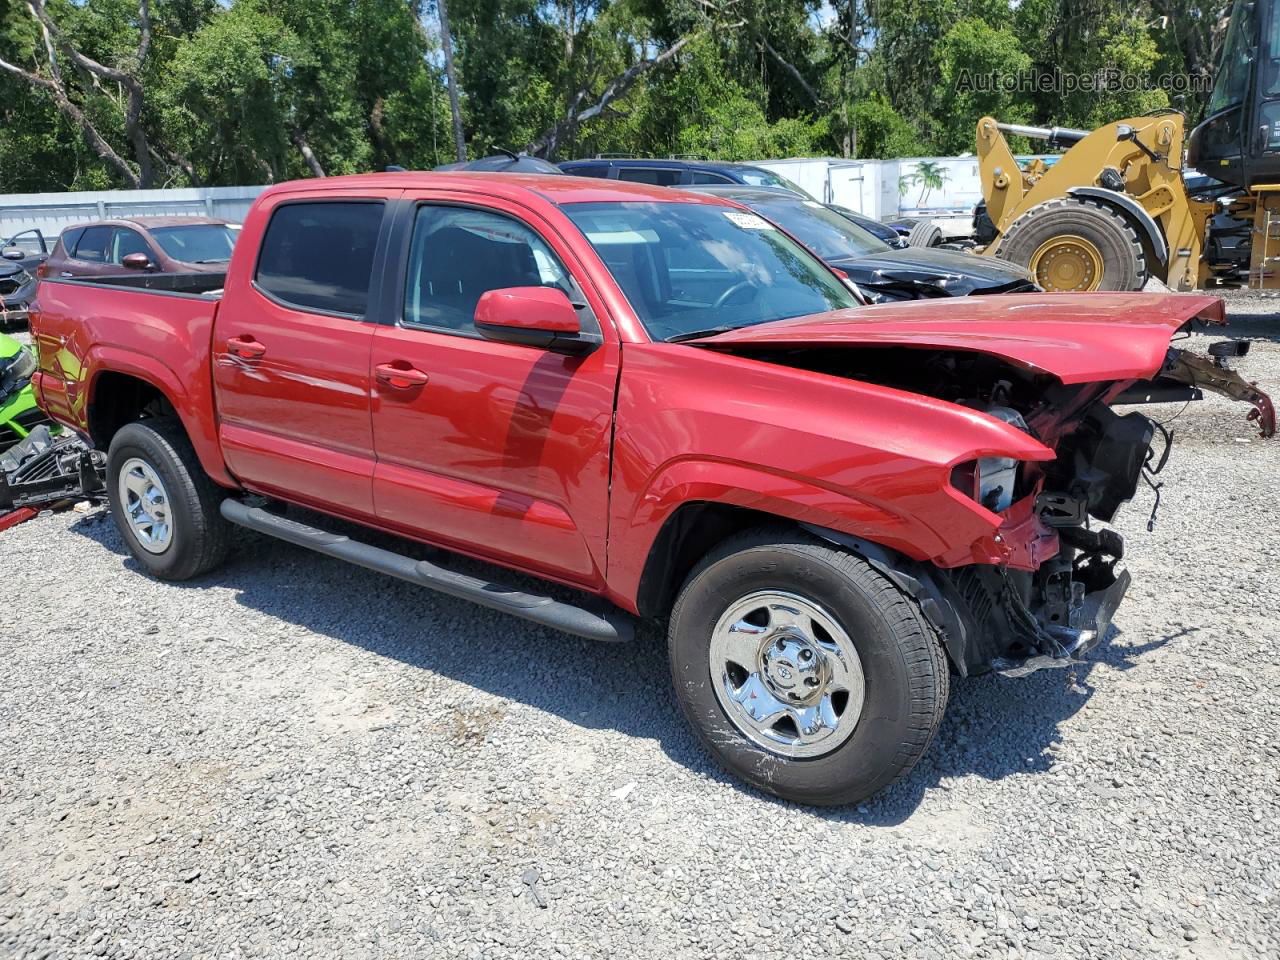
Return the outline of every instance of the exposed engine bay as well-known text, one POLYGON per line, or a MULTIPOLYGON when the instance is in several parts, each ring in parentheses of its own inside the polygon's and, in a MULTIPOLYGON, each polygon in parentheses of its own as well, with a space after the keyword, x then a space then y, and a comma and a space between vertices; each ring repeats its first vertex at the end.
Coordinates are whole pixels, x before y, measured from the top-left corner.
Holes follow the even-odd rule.
POLYGON ((1158 479, 1174 445, 1174 431, 1138 411, 1118 412, 1112 406, 1199 400, 1206 390, 1251 404, 1249 416, 1265 438, 1275 433, 1275 412, 1269 398, 1231 368, 1230 361, 1247 353, 1249 342, 1226 340, 1211 344, 1208 357, 1171 347, 1159 372, 1152 379, 1064 384, 1054 376, 1018 366, 998 357, 973 351, 861 346, 843 349, 797 347, 751 353, 755 358, 923 394, 978 411, 1022 430, 1056 452, 1056 458, 1042 463, 987 457, 955 465, 950 484, 1002 519, 999 536, 1009 551, 1001 562, 970 562, 949 568, 915 562, 876 545, 829 531, 817 532, 858 552, 918 601, 939 631, 958 670, 964 674, 994 670, 1012 676, 1070 664, 1102 641, 1131 577, 1120 565, 1126 548, 1122 537, 1107 526, 1144 483, 1156 494, 1147 528, 1157 522, 1162 482, 1158 479))

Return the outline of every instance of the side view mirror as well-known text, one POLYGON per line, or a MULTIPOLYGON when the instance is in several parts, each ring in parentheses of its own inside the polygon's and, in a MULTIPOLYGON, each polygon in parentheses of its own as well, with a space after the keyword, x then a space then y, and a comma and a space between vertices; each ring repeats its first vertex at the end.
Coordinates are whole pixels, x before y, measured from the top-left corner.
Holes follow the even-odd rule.
POLYGON ((9 246, 4 248, 0 255, 4 259, 12 261, 19 261, 25 259, 25 254, 23 250, 16 246, 9 246))
POLYGON ((149 258, 145 253, 138 252, 125 255, 120 263, 127 269, 136 270, 145 270, 151 266, 151 262, 149 258))
POLYGON ((541 347, 555 352, 575 355, 588 353, 597 348, 602 341, 598 334, 583 334, 576 309, 562 290, 549 287, 532 286, 495 289, 485 292, 478 301, 474 316, 475 328, 485 337, 492 340, 541 347))

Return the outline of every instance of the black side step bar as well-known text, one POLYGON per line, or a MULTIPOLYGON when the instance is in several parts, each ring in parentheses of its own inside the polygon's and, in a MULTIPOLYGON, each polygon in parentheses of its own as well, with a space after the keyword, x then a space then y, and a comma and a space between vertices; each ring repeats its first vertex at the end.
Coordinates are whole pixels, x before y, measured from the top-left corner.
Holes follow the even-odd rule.
POLYGON ((550 597, 521 592, 504 586, 451 571, 427 561, 421 561, 291 520, 229 498, 222 501, 220 512, 230 522, 302 547, 502 612, 588 639, 605 642, 622 642, 632 640, 634 633, 634 621, 627 613, 600 600, 598 611, 558 601, 550 597))

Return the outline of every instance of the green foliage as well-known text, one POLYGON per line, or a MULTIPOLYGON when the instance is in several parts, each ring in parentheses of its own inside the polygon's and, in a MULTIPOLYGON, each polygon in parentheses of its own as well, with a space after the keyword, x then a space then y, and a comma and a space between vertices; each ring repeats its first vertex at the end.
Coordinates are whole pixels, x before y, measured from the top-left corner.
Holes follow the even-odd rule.
POLYGON ((995 26, 974 16, 961 20, 944 35, 935 53, 939 76, 934 101, 938 106, 932 126, 934 150, 943 155, 972 151, 976 119, 990 114, 1012 122, 1020 122, 1032 112, 1031 100, 1027 94, 1006 91, 997 84, 987 84, 987 89, 981 89, 985 79, 1003 76, 1019 77, 1030 71, 1033 62, 1011 29, 995 26))
MULTIPOLYGON (((1163 73, 1208 69, 1215 17, 1183 0, 875 0, 734 0, 449 0, 467 146, 472 157, 540 142, 558 124, 554 159, 608 152, 662 156, 682 153, 736 161, 788 155, 917 156, 971 152, 976 120, 985 113, 1016 122, 1088 127, 1169 104, 1169 98, 1151 82, 1163 73), (1068 71, 1080 75, 1111 69, 1138 80, 1139 88, 1112 91, 979 88, 973 78, 1068 71), (607 90, 614 93, 596 114, 580 122, 564 121, 600 101, 607 90), (650 70, 645 63, 679 42, 680 50, 650 70)), ((45 0, 66 42, 96 60, 134 75, 145 91, 141 127, 159 185, 254 183, 312 174, 303 145, 327 174, 381 169, 390 162, 423 169, 452 159, 449 109, 434 0, 152 0, 153 44, 145 63, 135 63, 139 36, 138 0, 45 0)), ((137 147, 125 133, 127 99, 118 84, 91 75, 60 53, 61 81, 72 109, 11 70, 0 69, 0 192, 121 186, 120 166, 106 161, 73 113, 78 109, 123 162, 137 168, 137 147)), ((24 0, 0 0, 0 59, 46 78, 52 70, 37 24, 24 0)), ((942 189, 931 171, 915 171, 903 186, 920 197, 942 189)), ((1178 104, 1195 116, 1203 96, 1178 104)))
POLYGON ((850 117, 852 126, 857 132, 857 153, 859 157, 880 158, 919 155, 925 152, 925 148, 917 132, 908 121, 899 114, 882 94, 876 93, 861 100, 853 107, 850 117))

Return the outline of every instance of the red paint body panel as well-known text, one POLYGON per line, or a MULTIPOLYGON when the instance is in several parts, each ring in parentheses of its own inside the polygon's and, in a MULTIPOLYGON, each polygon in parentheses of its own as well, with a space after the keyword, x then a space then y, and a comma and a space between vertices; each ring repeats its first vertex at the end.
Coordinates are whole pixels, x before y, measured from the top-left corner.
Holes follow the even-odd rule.
POLYGON ((1217 324, 1224 322, 1221 298, 1187 294, 1131 293, 1050 293, 923 300, 871 306, 740 329, 702 341, 711 345, 900 346, 978 351, 1001 357, 1020 366, 1052 374, 1065 383, 1146 378, 1162 365, 1173 333, 1195 316, 1217 324))
POLYGON ((69 282, 40 282, 31 327, 39 365, 38 398, 48 413, 55 419, 85 433, 89 432, 89 412, 101 374, 108 371, 136 377, 158 389, 168 400, 183 423, 204 469, 218 482, 229 485, 235 483, 226 469, 218 441, 213 399, 209 346, 218 300, 208 298, 147 295, 125 288, 90 287, 69 282))
POLYGON ((1044 463, 1055 451, 1000 419, 931 397, 752 359, 752 347, 886 345, 983 351, 1071 383, 1151 377, 1161 365, 1172 332, 1193 316, 1221 319, 1221 303, 1211 298, 1152 294, 1020 295, 886 305, 774 323, 691 344, 652 343, 619 287, 559 204, 616 200, 723 204, 717 198, 604 179, 464 174, 384 174, 283 184, 263 192, 246 221, 228 272, 222 301, 62 282, 41 283, 31 323, 39 353, 38 399, 56 419, 85 431, 90 427, 95 385, 106 370, 138 377, 162 391, 183 420, 206 470, 222 484, 248 488, 600 593, 634 611, 645 563, 663 524, 685 503, 726 503, 843 531, 944 567, 979 562, 1032 570, 1057 549, 1056 534, 1040 525, 1028 496, 998 516, 950 486, 952 466, 985 455, 1044 463), (440 203, 475 206, 517 219, 536 232, 572 274, 600 327, 602 346, 578 357, 407 325, 398 314, 375 323, 298 311, 266 298, 252 283, 258 248, 275 204, 305 198, 383 198, 390 204, 440 203))
POLYGON ((471 551, 545 575, 597 587, 602 585, 607 527, 609 444, 618 347, 611 343, 583 358, 568 357, 539 349, 420 330, 383 326, 374 335, 373 362, 402 361, 428 374, 428 383, 412 390, 373 384, 373 427, 378 456, 373 485, 377 516, 401 528, 429 530, 434 540, 450 547, 469 546, 471 551))
POLYGON ((966 562, 971 543, 996 533, 1002 520, 950 487, 950 470, 956 463, 990 454, 1032 461, 1052 460, 1054 452, 1011 425, 973 410, 915 394, 736 357, 684 345, 652 344, 627 347, 619 392, 615 446, 609 580, 620 601, 635 597, 652 538, 675 509, 692 500, 727 503, 832 528, 883 544, 919 560, 966 562))

